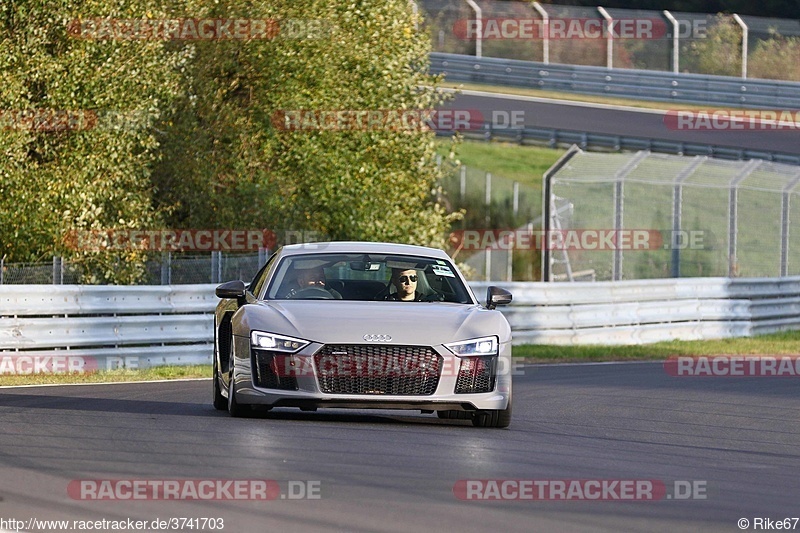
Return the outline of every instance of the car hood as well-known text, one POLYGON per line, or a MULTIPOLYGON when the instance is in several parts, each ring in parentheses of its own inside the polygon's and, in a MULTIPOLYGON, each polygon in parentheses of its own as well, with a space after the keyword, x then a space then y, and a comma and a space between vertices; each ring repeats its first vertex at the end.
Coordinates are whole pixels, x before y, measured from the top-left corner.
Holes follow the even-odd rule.
POLYGON ((248 306, 241 325, 247 330, 258 330, 287 335, 318 343, 364 343, 364 335, 390 335, 392 344, 436 345, 490 335, 498 335, 502 343, 510 340, 510 327, 501 312, 488 310, 480 306, 437 302, 396 302, 300 301, 281 300, 264 302, 248 306))

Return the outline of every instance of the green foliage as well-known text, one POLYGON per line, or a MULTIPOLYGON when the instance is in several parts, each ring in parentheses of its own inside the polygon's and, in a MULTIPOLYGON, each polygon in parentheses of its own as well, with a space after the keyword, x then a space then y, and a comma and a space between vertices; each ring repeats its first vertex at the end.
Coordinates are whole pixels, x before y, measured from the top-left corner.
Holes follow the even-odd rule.
POLYGON ((65 240, 71 232, 130 229, 204 228, 313 230, 334 239, 382 240, 442 246, 451 219, 437 202, 434 132, 428 131, 280 131, 271 120, 279 110, 426 110, 440 102, 434 79, 425 73, 429 40, 416 30, 409 3, 403 0, 336 3, 313 0, 237 3, 200 1, 168 5, 155 2, 38 1, 20 3, 4 2, 0 11, 0 43, 5 51, 0 61, 0 110, 6 110, 0 141, 4 157, 0 164, 0 253, 9 261, 42 260, 56 253, 83 264, 87 282, 133 283, 142 276, 144 254, 134 251, 102 252, 72 249, 65 240), (84 39, 70 33, 72 21, 97 17, 122 19, 233 18, 323 21, 319 34, 248 40, 179 41, 148 39, 84 39), (41 113, 63 110, 98 119, 88 128, 50 132, 6 122, 19 110, 41 113))
MULTIPOLYGON (((176 226, 260 227, 314 231, 333 239, 381 240, 442 246, 450 218, 435 201, 435 185, 438 181, 433 131, 283 131, 271 120, 284 111, 393 110, 430 110, 440 100, 432 86, 434 81, 418 67, 427 63, 428 40, 416 31, 407 2, 360 2, 348 5, 308 0, 263 3, 251 7, 261 17, 322 20, 330 30, 306 39, 281 38, 240 43, 198 43, 193 47, 196 59, 187 75, 191 87, 168 126, 165 156, 155 173, 162 207, 170 209, 169 223, 176 226)), ((236 7, 219 5, 202 16, 231 16, 236 7)))
POLYGON ((0 13, 0 44, 4 52, 0 60, 0 108, 5 113, 0 145, 4 156, 0 162, 0 253, 12 261, 34 261, 60 253, 87 266, 88 282, 110 281, 133 282, 141 275, 141 264, 135 252, 111 254, 69 250, 64 241, 71 230, 150 227, 158 222, 158 214, 151 208, 149 174, 159 146, 150 126, 178 91, 175 69, 184 59, 180 53, 165 52, 162 42, 98 41, 80 39, 68 34, 71 21, 98 13, 112 17, 129 17, 136 4, 136 14, 159 15, 157 4, 128 3, 111 10, 101 2, 5 2, 0 13), (84 127, 72 130, 42 124, 40 128, 19 119, 24 113, 40 118, 59 113, 80 117, 84 127))
POLYGON ((716 18, 715 23, 709 27, 706 38, 693 40, 683 48, 681 56, 682 69, 689 72, 714 75, 737 76, 741 75, 741 53, 742 31, 732 17, 720 14, 716 18))
POLYGON ((753 52, 749 55, 748 62, 749 76, 757 78, 796 81, 800 81, 800 37, 785 37, 775 34, 771 39, 759 41, 753 52))

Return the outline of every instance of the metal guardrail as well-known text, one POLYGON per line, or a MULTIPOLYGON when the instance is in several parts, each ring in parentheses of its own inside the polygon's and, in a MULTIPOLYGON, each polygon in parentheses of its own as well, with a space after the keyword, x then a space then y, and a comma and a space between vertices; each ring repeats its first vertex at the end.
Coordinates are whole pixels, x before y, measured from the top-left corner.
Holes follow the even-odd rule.
POLYGON ((147 286, 10 285, 0 287, 0 374, 17 374, 63 372, 82 372, 100 369, 139 368, 168 365, 210 364, 213 347, 213 310, 218 300, 214 295, 213 284, 195 285, 147 286))
POLYGON ((653 101, 770 109, 800 109, 800 83, 784 81, 745 79, 721 76, 625 69, 610 69, 603 67, 550 64, 527 61, 442 53, 430 53, 431 69, 432 74, 446 74, 449 80, 533 88, 565 92, 632 98, 653 101))
MULTIPOLYGON (((557 344, 568 345, 591 344, 622 345, 674 340, 696 340, 747 336, 800 328, 800 277, 780 278, 699 278, 563 283, 523 282, 502 284, 515 295, 512 305, 502 309, 512 327, 515 344, 557 344)), ((490 283, 483 282, 471 284, 476 293, 481 294, 490 283)))
MULTIPOLYGON (((709 144, 670 141, 644 137, 608 135, 571 130, 548 128, 522 128, 518 129, 494 128, 487 122, 480 131, 473 130, 460 132, 464 138, 478 140, 497 140, 522 144, 529 142, 546 145, 552 148, 576 145, 584 150, 635 151, 646 150, 653 152, 689 156, 706 156, 730 160, 738 160, 761 159, 785 164, 800 165, 800 155, 776 152, 735 148, 709 144)), ((438 131, 437 136, 452 136, 454 132, 438 131)))
MULTIPOLYGON (((121 368, 141 368, 164 365, 210 364, 213 347, 214 284, 167 286, 5 286, 0 289, 0 374, 24 374, 121 368)), ((634 344, 677 339, 701 339, 742 336, 800 328, 800 277, 753 279, 704 278, 562 283, 521 282, 502 284, 514 294, 512 305, 501 309, 511 323, 516 344, 634 344)), ((472 282, 471 288, 481 296, 491 282, 472 282)))

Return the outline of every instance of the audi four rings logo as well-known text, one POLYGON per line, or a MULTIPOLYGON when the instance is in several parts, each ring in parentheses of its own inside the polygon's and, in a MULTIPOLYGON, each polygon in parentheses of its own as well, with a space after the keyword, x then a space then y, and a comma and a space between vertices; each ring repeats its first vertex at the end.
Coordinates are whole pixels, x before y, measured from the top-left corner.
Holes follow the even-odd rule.
POLYGON ((363 336, 364 340, 368 342, 388 342, 392 340, 392 338, 390 335, 378 334, 367 334, 363 336))

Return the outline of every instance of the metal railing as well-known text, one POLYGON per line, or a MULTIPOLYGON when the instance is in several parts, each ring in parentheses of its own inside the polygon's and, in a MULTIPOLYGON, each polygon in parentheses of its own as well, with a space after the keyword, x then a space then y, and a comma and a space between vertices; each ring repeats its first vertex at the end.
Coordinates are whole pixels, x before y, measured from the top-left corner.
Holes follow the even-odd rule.
MULTIPOLYGON (((645 150, 658 153, 692 156, 707 156, 721 159, 734 160, 759 159, 793 165, 800 165, 800 155, 781 152, 740 148, 710 144, 673 141, 647 137, 614 135, 555 128, 494 128, 491 123, 485 122, 482 130, 461 131, 461 136, 467 139, 489 141, 494 140, 524 144, 539 144, 554 148, 559 147, 566 148, 575 145, 584 150, 613 151, 636 151, 645 150)), ((438 131, 437 136, 452 136, 454 132, 438 131)))
MULTIPOLYGON (((213 284, 169 286, 3 286, 0 290, 0 374, 84 372, 100 369, 141 368, 164 365, 210 364, 213 351, 213 311, 217 301, 213 284)), ((800 328, 800 277, 763 279, 701 278, 558 284, 537 282, 503 284, 515 295, 511 306, 500 308, 511 323, 515 344, 634 344, 677 339, 702 339, 744 336, 800 328)), ((472 282, 472 290, 482 298, 490 282, 472 282)))
MULTIPOLYGON (((545 344, 578 345, 588 344, 627 345, 676 340, 700 340, 749 336, 800 328, 800 277, 781 278, 697 278, 568 283, 522 282, 502 284, 514 295, 512 305, 501 309, 511 324, 515 344, 545 344)), ((477 294, 483 294, 490 283, 478 282, 470 284, 477 294)))
POLYGON ((733 77, 627 69, 610 69, 605 67, 549 64, 538 62, 487 57, 478 58, 466 55, 441 53, 430 53, 432 74, 445 74, 448 80, 596 95, 621 97, 652 101, 728 106, 740 108, 800 109, 800 83, 784 81, 742 79, 733 77))

